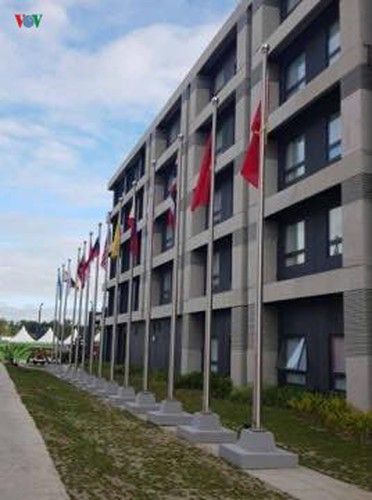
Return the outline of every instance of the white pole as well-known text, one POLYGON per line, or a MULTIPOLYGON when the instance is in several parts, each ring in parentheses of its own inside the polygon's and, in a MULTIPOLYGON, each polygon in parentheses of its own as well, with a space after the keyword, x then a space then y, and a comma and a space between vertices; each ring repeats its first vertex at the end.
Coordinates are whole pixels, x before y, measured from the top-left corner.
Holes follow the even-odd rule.
MULTIPOLYGON (((85 318, 83 330, 83 339, 82 354, 81 365, 83 370, 85 369, 86 349, 87 334, 89 322, 89 303, 90 281, 90 262, 87 268, 86 284, 85 307, 85 318)), ((89 251, 92 247, 92 238, 93 234, 91 231, 89 234, 89 251)), ((89 258, 89 252, 88 253, 88 260, 89 258)))
POLYGON ((78 247, 77 256, 77 264, 75 278, 74 299, 73 305, 73 309, 71 327, 70 343, 69 356, 69 366, 71 366, 72 362, 73 352, 74 332, 75 328, 76 314, 77 302, 78 294, 77 281, 78 279, 77 274, 77 270, 80 259, 81 249, 81 247, 78 247))
MULTIPOLYGON (((99 270, 100 250, 96 258, 96 271, 95 275, 94 296, 93 305, 92 320, 91 331, 90 346, 89 369, 89 373, 92 374, 93 372, 93 354, 94 348, 95 326, 95 322, 97 306, 98 288, 99 274, 99 270)), ((99 249, 101 249, 101 241, 102 223, 98 223, 98 239, 99 249)))
POLYGON ((59 307, 58 318, 58 327, 57 346, 57 350, 59 361, 59 363, 61 363, 62 357, 61 351, 62 345, 61 341, 62 331, 62 308, 63 298, 64 284, 65 264, 62 265, 61 286, 61 294, 59 307))
POLYGON ((172 276, 172 307, 169 350, 168 388, 168 399, 173 401, 174 395, 175 362, 176 335, 177 329, 178 296, 178 275, 179 253, 180 230, 181 194, 181 189, 183 177, 183 134, 178 135, 179 145, 177 167, 176 200, 175 215, 174 254, 172 276))
POLYGON ((205 316, 204 358, 203 398, 203 412, 206 413, 210 412, 210 380, 211 346, 212 313, 213 311, 213 287, 212 278, 213 266, 214 220, 213 216, 214 198, 215 170, 215 148, 217 123, 218 101, 218 97, 212 97, 212 104, 213 108, 212 123, 211 160, 211 168, 210 194, 209 203, 209 238, 208 243, 206 293, 207 304, 205 316))
MULTIPOLYGON (((133 282, 134 260, 134 256, 132 251, 130 249, 130 277, 128 291, 128 315, 127 328, 125 342, 125 356, 124 379, 124 387, 129 388, 130 364, 130 343, 131 339, 132 319, 133 297, 133 282)), ((137 181, 133 181, 133 187, 132 208, 134 215, 134 224, 137 225, 136 214, 136 189, 137 181)))
MULTIPOLYGON (((69 289, 66 280, 65 293, 64 301, 63 318, 62 326, 61 345, 61 361, 62 363, 62 359, 64 347, 65 332, 66 324, 67 306, 68 302, 69 289)), ((70 277, 71 269, 71 259, 68 259, 67 270, 67 276, 70 277)))
POLYGON ((257 326, 256 331, 255 354, 255 373, 253 389, 253 408, 252 429, 257 431, 261 430, 262 390, 262 324, 263 320, 262 313, 263 291, 263 244, 264 212, 265 186, 265 171, 264 173, 265 161, 266 131, 267 83, 267 62, 269 46, 265 43, 262 47, 263 58, 262 75, 261 128, 259 178, 259 199, 258 222, 257 253, 257 288, 256 311, 256 322, 257 326))
MULTIPOLYGON (((109 263, 109 258, 107 255, 107 260, 104 275, 104 283, 102 303, 102 318, 101 322, 100 345, 99 355, 98 372, 98 376, 102 377, 103 352, 104 347, 105 331, 106 314, 107 294, 108 273, 109 263)), ((110 231, 111 219, 111 213, 109 212, 106 219, 107 227, 107 241, 106 243, 109 249, 111 245, 110 231)), ((103 250, 107 253, 107 247, 103 250)))
POLYGON ((58 303, 60 296, 59 281, 60 283, 60 267, 59 269, 58 267, 57 272, 56 292, 55 299, 54 320, 53 325, 53 337, 52 344, 53 354, 55 358, 56 362, 57 361, 56 350, 56 342, 57 338, 56 331, 57 333, 58 315, 58 303))
POLYGON ((148 392, 149 386, 149 346, 151 322, 151 302, 152 268, 153 244, 154 197, 155 195, 155 176, 156 160, 152 160, 151 165, 150 178, 151 188, 149 192, 150 203, 149 208, 147 228, 148 243, 148 267, 146 277, 146 295, 147 299, 146 320, 145 327, 144 350, 143 373, 143 392, 148 392))
MULTIPOLYGON (((80 283, 79 298, 79 309, 78 316, 77 333, 75 341, 75 370, 77 370, 78 366, 79 352, 80 344, 82 315, 83 297, 84 287, 82 283, 80 283)), ((82 261, 86 262, 85 261, 86 253, 86 247, 87 243, 85 240, 83 243, 82 261)))

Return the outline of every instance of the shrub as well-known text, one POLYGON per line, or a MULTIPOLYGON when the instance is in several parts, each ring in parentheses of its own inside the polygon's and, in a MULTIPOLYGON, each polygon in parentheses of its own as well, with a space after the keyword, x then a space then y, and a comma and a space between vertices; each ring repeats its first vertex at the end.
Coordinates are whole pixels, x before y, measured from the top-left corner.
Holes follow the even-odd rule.
MULTIPOLYGON (((232 389, 232 382, 230 378, 226 377, 222 377, 212 373, 211 375, 210 384, 211 394, 213 398, 222 399, 227 398, 230 396, 232 389)), ((192 372, 187 374, 178 376, 175 384, 176 388, 193 389, 197 389, 201 390, 203 387, 203 374, 200 372, 192 372)))
POLYGON ((335 431, 354 436, 362 443, 366 443, 370 441, 372 436, 372 411, 362 412, 357 410, 347 402, 344 398, 337 396, 330 396, 314 393, 307 393, 299 398, 293 398, 288 401, 288 406, 302 413, 311 414, 325 425, 335 431))

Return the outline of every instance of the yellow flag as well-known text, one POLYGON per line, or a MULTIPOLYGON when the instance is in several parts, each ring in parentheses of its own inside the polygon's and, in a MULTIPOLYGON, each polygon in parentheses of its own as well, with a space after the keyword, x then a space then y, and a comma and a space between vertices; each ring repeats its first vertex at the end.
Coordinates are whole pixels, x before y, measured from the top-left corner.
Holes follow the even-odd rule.
POLYGON ((113 241, 112 240, 110 251, 111 249, 111 257, 116 258, 119 256, 120 250, 121 236, 120 225, 119 220, 116 225, 113 241))

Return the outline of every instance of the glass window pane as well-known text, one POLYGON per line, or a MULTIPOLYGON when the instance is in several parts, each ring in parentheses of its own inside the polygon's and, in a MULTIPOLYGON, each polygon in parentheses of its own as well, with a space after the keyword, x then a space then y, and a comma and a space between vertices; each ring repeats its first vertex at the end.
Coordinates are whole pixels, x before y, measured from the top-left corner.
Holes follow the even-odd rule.
POLYGON ((305 139, 303 135, 296 138, 288 144, 286 152, 286 180, 287 182, 295 179, 301 176, 305 173, 305 139))
POLYGON ((330 27, 328 35, 328 57, 329 65, 333 64, 340 56, 341 50, 340 27, 338 19, 334 24, 330 27))
POLYGON ((306 363, 303 362, 305 347, 305 341, 304 337, 295 337, 293 338, 288 338, 286 341, 286 363, 285 368, 289 370, 293 370, 306 371, 306 363), (303 369, 300 368, 302 362, 303 369))
POLYGON ((343 252, 343 236, 342 213, 342 207, 337 207, 330 210, 329 213, 329 255, 333 256, 336 255, 341 255, 343 252))
POLYGON ((219 285, 220 281, 220 253, 218 252, 213 255, 213 261, 212 278, 213 286, 216 287, 219 285))
POLYGON ((211 370, 213 373, 217 373, 218 369, 218 338, 211 338, 211 370))
POLYGON ((286 89, 288 95, 304 87, 306 82, 306 64, 305 53, 303 53, 295 59, 287 68, 286 81, 286 89))
POLYGON ((305 246, 305 225, 304 221, 300 221, 300 222, 293 224, 287 226, 286 231, 286 242, 285 247, 286 253, 289 253, 301 250, 303 250, 305 246))
POLYGON ((329 160, 335 159, 341 156, 342 152, 342 127, 340 114, 336 114, 338 115, 333 115, 330 119, 328 123, 328 154, 329 160))
POLYGON ((344 337, 338 336, 332 337, 332 368, 334 373, 345 374, 345 362, 344 341, 344 337))
POLYGON ((301 373, 297 373, 290 372, 286 373, 286 381, 288 384, 301 385, 305 385, 306 383, 306 375, 301 373))

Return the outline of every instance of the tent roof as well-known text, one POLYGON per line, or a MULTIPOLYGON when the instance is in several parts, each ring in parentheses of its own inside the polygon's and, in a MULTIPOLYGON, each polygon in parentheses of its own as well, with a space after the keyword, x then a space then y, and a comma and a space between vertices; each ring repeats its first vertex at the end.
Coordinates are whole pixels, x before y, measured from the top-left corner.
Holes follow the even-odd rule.
POLYGON ((37 343, 44 344, 52 344, 53 342, 53 331, 50 327, 45 334, 40 338, 37 341, 37 343))
POLYGON ((35 341, 29 334, 24 326, 22 326, 22 327, 13 338, 11 338, 10 342, 15 343, 34 343, 35 341))

